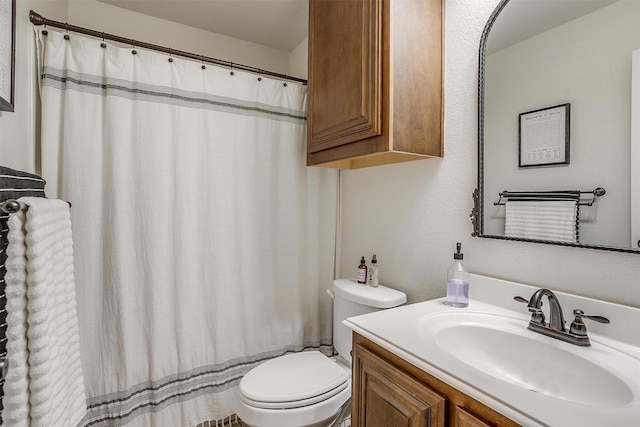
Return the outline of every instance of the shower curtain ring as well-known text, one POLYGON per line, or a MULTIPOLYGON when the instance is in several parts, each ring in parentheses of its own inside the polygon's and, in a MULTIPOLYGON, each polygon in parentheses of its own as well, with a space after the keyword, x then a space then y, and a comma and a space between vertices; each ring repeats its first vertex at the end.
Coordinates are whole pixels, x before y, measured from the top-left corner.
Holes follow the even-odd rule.
POLYGON ((101 48, 105 48, 108 46, 104 43, 105 39, 104 34, 105 36, 104 30, 102 33, 102 43, 100 44, 101 48))
POLYGON ((62 37, 66 40, 70 40, 70 38, 68 34, 69 32, 68 27, 68 23, 65 23, 64 28, 67 33, 62 37))
POLYGON ((230 70, 231 68, 230 75, 232 76, 236 75, 235 74, 233 70, 233 62, 230 62, 230 70))
POLYGON ((201 55, 201 60, 202 66, 201 64, 201 69, 204 70, 206 69, 206 66, 204 64, 204 55, 201 55))
POLYGON ((135 49, 135 41, 132 37, 131 41, 132 47, 132 54, 135 55, 137 54, 137 51, 135 49))
POLYGON ((285 73, 283 86, 286 87, 287 87, 287 79, 288 77, 285 73))
POLYGON ((42 35, 46 36, 48 35, 47 24, 47 19, 43 17, 43 26, 42 35))
POLYGON ((258 69, 258 73, 259 75, 257 80, 260 81, 262 81, 262 77, 261 76, 262 70, 260 69, 258 69))
POLYGON ((173 61, 172 54, 172 50, 173 49, 169 48, 169 55, 168 62, 172 63, 173 61))

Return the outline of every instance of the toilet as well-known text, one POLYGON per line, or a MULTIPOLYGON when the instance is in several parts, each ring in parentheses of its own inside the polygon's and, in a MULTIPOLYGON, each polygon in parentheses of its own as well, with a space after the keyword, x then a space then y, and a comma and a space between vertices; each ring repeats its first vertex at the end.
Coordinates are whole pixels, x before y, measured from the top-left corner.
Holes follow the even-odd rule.
POLYGON ((357 283, 356 279, 336 279, 328 293, 333 299, 333 341, 337 356, 329 358, 318 351, 306 351, 277 357, 255 367, 242 378, 238 388, 236 403, 236 412, 243 423, 251 427, 327 427, 336 425, 350 413, 351 381, 351 363, 352 331, 341 323, 345 318, 403 305, 406 301, 406 294, 382 285, 376 288, 357 283))

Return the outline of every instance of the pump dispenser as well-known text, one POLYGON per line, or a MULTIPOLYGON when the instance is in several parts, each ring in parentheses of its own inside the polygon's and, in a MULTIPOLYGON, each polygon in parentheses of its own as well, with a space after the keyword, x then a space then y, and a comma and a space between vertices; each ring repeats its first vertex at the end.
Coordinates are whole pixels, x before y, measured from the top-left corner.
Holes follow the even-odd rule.
POLYGON ((379 280, 378 278, 379 274, 379 270, 377 264, 377 259, 375 253, 371 261, 371 264, 368 269, 367 285, 373 287, 378 287, 379 285, 379 280))
POLYGON ((362 256, 360 263, 360 264, 357 269, 357 282, 362 284, 366 284, 367 282, 367 269, 366 262, 364 256, 362 256))
POLYGON ((469 273, 462 264, 463 257, 463 253, 461 253, 461 243, 457 242, 457 251, 454 255, 454 262, 447 271, 447 293, 445 303, 450 306, 461 308, 467 307, 469 302, 469 273))

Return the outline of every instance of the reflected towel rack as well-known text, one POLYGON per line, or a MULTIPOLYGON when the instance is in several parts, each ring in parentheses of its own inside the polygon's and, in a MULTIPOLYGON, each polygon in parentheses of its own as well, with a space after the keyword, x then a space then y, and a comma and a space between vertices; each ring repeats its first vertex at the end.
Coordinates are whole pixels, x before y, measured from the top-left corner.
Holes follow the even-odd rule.
POLYGON ((523 192, 515 191, 503 191, 499 193, 499 201, 492 203, 496 206, 503 205, 508 201, 541 201, 564 200, 574 200, 578 202, 578 205, 587 206, 592 206, 597 198, 606 194, 606 190, 600 186, 591 191, 567 190, 545 191, 527 191, 523 192))

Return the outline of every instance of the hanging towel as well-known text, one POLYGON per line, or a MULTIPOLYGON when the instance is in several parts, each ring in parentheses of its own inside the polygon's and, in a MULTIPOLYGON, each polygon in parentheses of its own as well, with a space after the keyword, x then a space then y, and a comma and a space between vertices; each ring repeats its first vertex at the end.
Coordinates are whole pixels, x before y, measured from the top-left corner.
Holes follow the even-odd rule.
POLYGON ((33 197, 23 197, 19 201, 26 208, 10 215, 6 266, 7 322, 7 357, 9 361, 9 369, 4 386, 4 400, 3 425, 33 427, 71 427, 77 425, 86 412, 86 398, 80 361, 78 320, 76 306, 70 213, 68 204, 64 201, 33 197))
POLYGON ((0 202, 9 199, 16 199, 20 197, 33 196, 45 197, 44 184, 44 180, 40 176, 17 170, 2 166, 0 166, 0 202))
POLYGON ((511 237, 578 243, 578 201, 544 201, 506 201, 505 236, 511 237))
MULTIPOLYGON (((45 197, 44 184, 44 180, 40 177, 36 175, 2 166, 0 166, 0 204, 9 199, 16 199, 27 196, 41 197, 45 197)), ((6 358, 6 313, 5 309, 6 303, 5 293, 6 253, 8 225, 6 225, 10 215, 0 211, 0 358, 6 358)), ((2 387, 5 380, 0 380, 0 402, 2 399, 2 387)), ((0 403, 0 416, 2 415, 2 406, 0 403)), ((2 419, 0 418, 0 425, 2 425, 2 419)))

